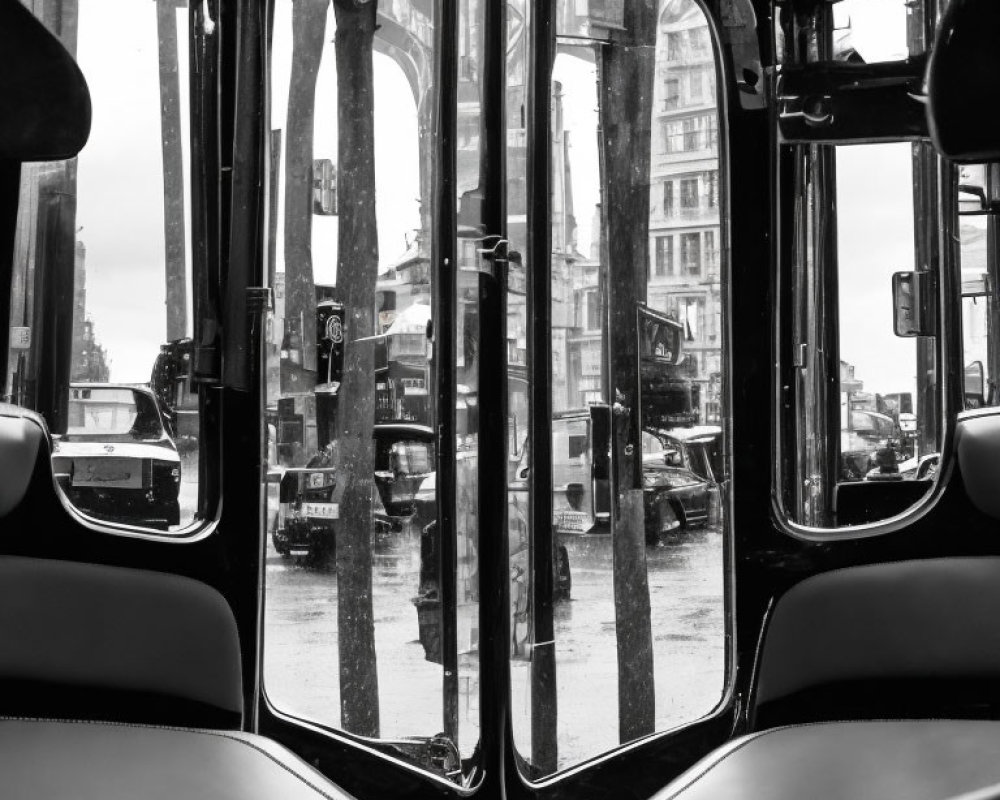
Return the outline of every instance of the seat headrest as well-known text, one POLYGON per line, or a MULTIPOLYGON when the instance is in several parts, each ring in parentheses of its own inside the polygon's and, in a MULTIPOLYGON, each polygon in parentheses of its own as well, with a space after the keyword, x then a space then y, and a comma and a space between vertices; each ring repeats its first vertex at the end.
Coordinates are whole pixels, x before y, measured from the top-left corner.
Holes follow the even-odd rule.
POLYGON ((73 157, 82 149, 89 137, 91 122, 91 104, 89 90, 79 67, 57 38, 20 2, 0 2, 0 158, 17 162, 59 160, 73 157))
POLYGON ((35 413, 13 405, 0 403, 0 518, 14 509, 23 499, 31 481, 40 451, 46 458, 50 454, 47 428, 43 419, 35 413))
POLYGON ((994 0, 951 0, 943 13, 927 66, 927 118, 932 141, 942 155, 959 163, 975 163, 1000 160, 1000 116, 995 112, 1000 99, 1000 50, 997 46, 997 38, 1000 33, 1000 4, 994 0))
POLYGON ((1000 409, 991 408, 961 413, 958 418, 955 440, 958 461, 965 490, 972 503, 982 512, 996 519, 1000 519, 1000 409))

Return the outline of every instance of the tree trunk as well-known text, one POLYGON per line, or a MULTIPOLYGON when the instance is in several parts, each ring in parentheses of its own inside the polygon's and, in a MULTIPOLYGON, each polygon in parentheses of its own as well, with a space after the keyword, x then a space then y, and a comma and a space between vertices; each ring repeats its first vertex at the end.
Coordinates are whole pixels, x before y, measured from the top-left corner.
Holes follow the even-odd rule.
MULTIPOLYGON (((286 141, 284 213, 285 301, 285 334, 297 335, 301 345, 301 366, 306 370, 316 370, 315 308, 316 304, 311 250, 312 210, 311 204, 315 97, 316 83, 322 55, 329 0, 295 0, 292 13, 293 46, 285 137, 286 141)), ((295 374, 296 384, 288 386, 291 392, 311 391, 312 386, 304 375, 295 374)))
POLYGON ((603 153, 607 242, 604 263, 610 321, 607 335, 611 397, 615 404, 613 453, 617 476, 612 523, 614 542, 614 586, 619 677, 619 730, 622 744, 655 731, 655 702, 650 608, 645 558, 642 501, 640 386, 637 326, 637 304, 645 300, 648 247, 650 140, 656 30, 656 3, 651 0, 638 0, 625 5, 627 38, 603 50, 601 63, 600 114, 603 153))
POLYGON ((375 200, 373 44, 377 5, 372 1, 358 7, 353 0, 334 0, 337 25, 335 38, 338 88, 338 204, 339 212, 337 282, 339 298, 344 302, 346 326, 343 375, 338 398, 338 415, 340 516, 336 547, 342 728, 352 733, 372 737, 379 736, 379 706, 372 599, 372 499, 374 488, 372 434, 374 413, 373 342, 364 340, 374 334, 375 288, 378 264, 378 244, 375 200))

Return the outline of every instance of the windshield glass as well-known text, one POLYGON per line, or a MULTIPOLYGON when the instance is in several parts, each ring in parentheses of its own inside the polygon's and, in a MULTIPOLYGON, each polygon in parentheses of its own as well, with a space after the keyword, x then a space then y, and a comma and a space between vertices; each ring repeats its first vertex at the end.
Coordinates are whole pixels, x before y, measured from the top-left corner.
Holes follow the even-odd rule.
POLYGON ((109 436, 128 436, 145 439, 156 439, 162 435, 162 428, 153 400, 146 395, 128 388, 96 387, 92 388, 73 388, 69 399, 67 435, 74 437, 88 437, 105 438, 109 436))

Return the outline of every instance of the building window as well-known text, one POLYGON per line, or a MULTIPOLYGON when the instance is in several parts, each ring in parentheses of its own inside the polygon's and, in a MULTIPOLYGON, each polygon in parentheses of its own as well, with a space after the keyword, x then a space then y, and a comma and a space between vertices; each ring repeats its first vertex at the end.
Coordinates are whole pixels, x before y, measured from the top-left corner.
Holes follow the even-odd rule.
POLYGON ((674 274, 673 263, 673 236, 660 236, 655 238, 655 250, 654 273, 655 277, 662 277, 674 274))
POLYGON ((690 151, 698 150, 700 141, 698 120, 701 118, 688 118, 683 121, 683 151, 690 151))
POLYGON ((698 178, 681 179, 680 186, 680 204, 683 209, 694 209, 698 207, 699 203, 698 178))
POLYGON ((680 82, 678 78, 666 78, 664 81, 664 87, 663 110, 665 111, 677 109, 679 105, 681 90, 680 82))
POLYGON ((681 258, 683 274, 691 276, 699 276, 701 273, 701 233, 689 233, 687 234, 681 234, 681 258))
POLYGON ((709 37, 709 33, 707 27, 698 27, 688 31, 688 45, 691 56, 696 57, 707 58, 711 56, 711 50, 709 37))
POLYGON ((663 214, 664 218, 669 218, 673 216, 674 210, 674 186, 673 181, 663 181, 663 200, 662 204, 663 214))
POLYGON ((580 355, 581 375, 588 380, 581 381, 581 389, 600 389, 599 380, 602 372, 601 353, 599 342, 591 342, 582 346, 580 355))
POLYGON ((709 208, 718 208, 718 174, 715 170, 704 173, 704 180, 706 188, 707 200, 709 208))
POLYGON ((707 231, 703 233, 704 239, 703 245, 704 249, 704 261, 707 269, 713 269, 717 267, 718 263, 718 251, 716 247, 716 237, 714 231, 707 231))
POLYGON ((668 153, 672 153, 679 152, 681 147, 680 136, 680 127, 678 121, 661 121, 661 129, 663 144, 663 152, 668 153))
POLYGON ((600 307, 600 300, 598 291, 595 289, 586 290, 586 309, 585 330, 601 330, 600 307))
POLYGON ((701 117, 704 130, 703 129, 704 149, 713 149, 717 147, 717 118, 713 115, 701 117))
POLYGON ((688 76, 688 99, 690 104, 699 104, 704 101, 705 96, 706 72, 700 69, 695 69, 690 72, 688 76))
POLYGON ((682 297, 677 300, 677 317, 683 328, 683 334, 686 340, 691 342, 700 340, 704 334, 705 297, 682 297))
POLYGON ((671 61, 683 60, 684 55, 684 43, 685 31, 675 31, 667 33, 666 40, 666 60, 671 61))

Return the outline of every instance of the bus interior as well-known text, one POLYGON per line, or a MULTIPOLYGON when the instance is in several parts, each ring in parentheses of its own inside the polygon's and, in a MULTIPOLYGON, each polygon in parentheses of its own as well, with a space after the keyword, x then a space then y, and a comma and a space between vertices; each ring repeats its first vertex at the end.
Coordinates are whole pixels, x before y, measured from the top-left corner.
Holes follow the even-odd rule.
POLYGON ((0 798, 255 798, 565 800, 1000 799, 1000 2, 973 0, 0 0, 0 798))

